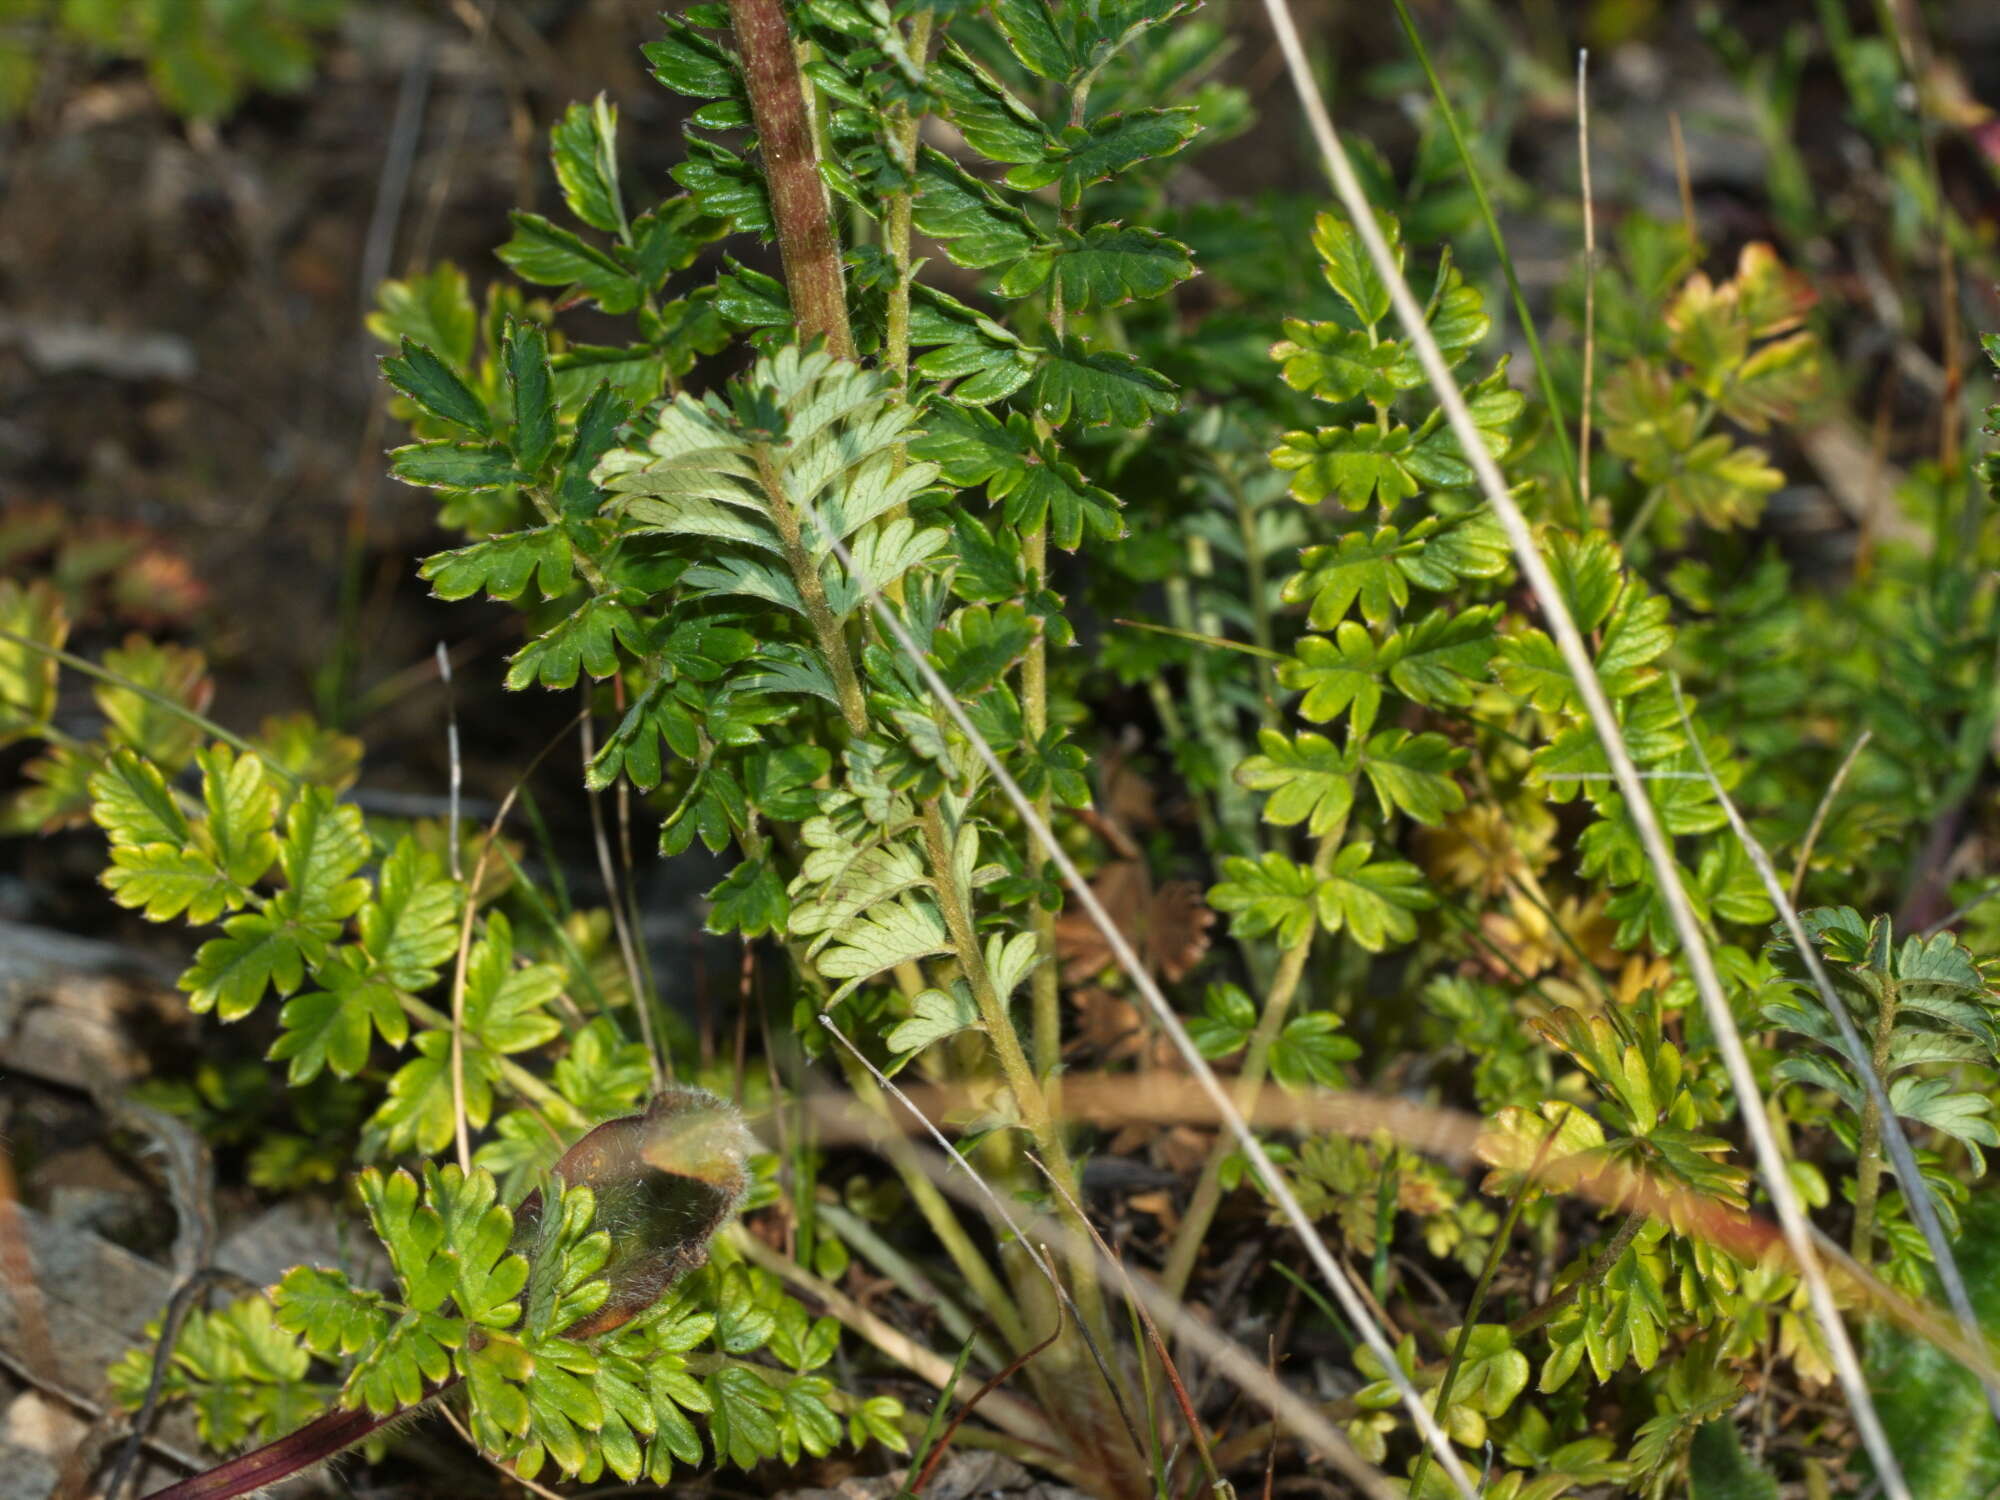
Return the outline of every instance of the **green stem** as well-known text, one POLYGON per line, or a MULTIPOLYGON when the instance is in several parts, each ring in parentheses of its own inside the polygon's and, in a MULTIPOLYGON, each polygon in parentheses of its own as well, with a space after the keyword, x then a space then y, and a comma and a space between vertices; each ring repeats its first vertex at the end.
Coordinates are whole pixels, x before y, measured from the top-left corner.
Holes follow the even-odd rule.
MULTIPOLYGON (((565 1121, 575 1121, 575 1111, 572 1105, 550 1085, 508 1057, 491 1054, 498 1076, 512 1091, 525 1100, 557 1114, 565 1121)), ((450 1033, 453 1026, 451 1017, 411 996, 398 993, 399 1005, 410 1018, 425 1027, 450 1033)))
MULTIPOLYGON (((1009 1292, 972 1240, 946 1198, 929 1176, 918 1153, 901 1133, 886 1125, 879 1141, 880 1148, 901 1177, 911 1198, 952 1262, 973 1298, 980 1304, 1011 1348, 1018 1352, 1033 1346, 1037 1339, 1029 1333, 1009 1292)), ((858 1101, 872 1113, 887 1119, 887 1102, 876 1080, 842 1049, 844 1071, 858 1101)))
MULTIPOLYGON (((1239 1110, 1248 1114, 1267 1074, 1270 1053, 1282 1029, 1301 983, 1317 929, 1311 927, 1303 937, 1285 950, 1268 989, 1260 1018, 1246 1046, 1236 1085, 1235 1102, 1239 1110)), ((1196 1259, 1222 1197, 1220 1177, 1224 1163, 1236 1148, 1226 1133, 1217 1137, 1181 1222, 1160 1279, 1162 1291, 1172 1300, 1182 1299, 1196 1259)), ((1341 845, 1346 827, 1344 819, 1321 840, 1314 868, 1322 872, 1341 845)))
POLYGON ((1110 1343, 1102 1296, 1087 1229, 1080 1215, 1076 1176, 1063 1135, 984 961, 966 899, 955 874, 952 839, 937 798, 925 803, 922 820, 923 838, 939 905, 953 949, 972 993, 997 1062, 1022 1120, 1065 1200, 1060 1211, 1073 1233, 1069 1249, 1076 1300, 1088 1333, 1107 1349, 1110 1343))
POLYGON ((1399 20, 1432 90, 1434 100, 1447 126, 1495 249, 1536 370, 1563 467, 1574 495, 1579 490, 1578 470, 1551 370, 1480 171, 1468 145, 1457 116, 1404 0, 1394 0, 1399 20))
MULTIPOLYGON (((1031 1031, 1036 1072, 1047 1082, 1053 1100, 1061 1057, 1061 981, 1056 949, 1056 915, 1036 900, 1031 908, 1030 927, 1036 941, 1037 966, 1031 977, 1031 1031)), ((1038 745, 1048 726, 1048 662, 1046 634, 1039 621, 1020 668, 1024 721, 1031 743, 1038 745)), ((1048 556, 1048 519, 1046 512, 1039 523, 1021 535, 1023 556, 1030 590, 1045 593, 1048 556)), ((1051 331, 1059 343, 1067 336, 1067 314, 1060 272, 1049 283, 1049 318, 1051 331)), ((1053 825, 1053 791, 1045 787, 1035 798, 1035 810, 1042 827, 1053 825)), ((1052 853, 1037 836, 1031 840, 1031 850, 1038 876, 1046 865, 1052 853)), ((1053 430, 1038 412, 1034 424, 1042 440, 1053 440, 1053 430)), ((1071 100, 1072 123, 1076 123, 1083 107, 1083 91, 1076 91, 1071 100)), ((1059 222, 1068 229, 1074 212, 1066 208, 1059 212, 1059 222)))
MULTIPOLYGON (((1449 1410, 1449 1398, 1469 1347, 1471 1337, 1511 1238, 1534 1186, 1531 1174, 1524 1177, 1512 1200, 1507 1214, 1488 1251, 1469 1303, 1436 1397, 1435 1410, 1440 1420, 1444 1421, 1449 1410)), ((1431 1458, 1431 1449, 1426 1445, 1420 1450, 1409 1493, 1416 1496, 1423 1493, 1423 1483, 1431 1458)))
MULTIPOLYGON (((886 215, 887 248, 897 274, 889 292, 886 316, 886 366, 899 391, 906 390, 910 355, 909 329, 911 294, 915 274, 911 254, 913 204, 921 117, 906 104, 897 104, 890 113, 889 130, 891 149, 897 165, 911 185, 888 195, 886 215)), ((912 20, 906 48, 919 69, 923 67, 931 36, 933 13, 923 9, 912 20)))
MULTIPOLYGON (((1062 1049, 1061 979, 1056 950, 1056 914, 1036 899, 1030 908, 1030 926, 1036 940, 1038 964, 1031 977, 1032 1037, 1036 1072, 1053 1092, 1062 1049)), ((1047 639, 1038 627, 1020 667, 1024 722, 1030 742, 1039 745, 1049 726, 1047 639)), ((1023 536, 1023 551, 1032 589, 1044 589, 1048 547, 1046 523, 1023 536)), ((1052 826, 1054 809, 1052 790, 1045 786, 1034 799, 1037 816, 1043 826, 1052 826)), ((1052 854, 1037 835, 1032 840, 1032 855, 1038 875, 1052 854)))
MULTIPOLYGON (((294 772, 263 755, 254 745, 212 720, 161 692, 137 682, 117 672, 61 648, 0 626, 0 639, 35 652, 91 679, 136 695, 199 728, 213 738, 229 745, 240 753, 257 755, 269 772, 294 785, 301 784, 301 778, 294 772)), ((43 738, 54 739, 47 726, 41 726, 34 731, 43 738)))
MULTIPOLYGON (((1258 540, 1256 509, 1227 459, 1217 463, 1218 472, 1233 502, 1243 549, 1253 640, 1262 651, 1275 653, 1275 635, 1270 608, 1266 563, 1258 540)), ((1267 660, 1260 660, 1256 669, 1260 690, 1260 720, 1266 728, 1279 728, 1275 667, 1267 660)))
MULTIPOLYGON (((1196 735, 1206 743, 1215 765, 1234 766, 1244 758, 1244 747, 1232 730, 1233 713, 1219 698, 1205 660, 1191 661, 1186 672, 1188 719, 1196 735)), ((1223 641, 1217 632, 1201 630, 1191 580, 1212 574, 1212 560, 1206 541, 1196 535, 1188 538, 1188 571, 1165 580, 1165 595, 1173 627, 1185 637, 1207 642, 1223 641)), ((1230 775, 1221 778, 1214 792, 1216 815, 1226 838, 1225 852, 1248 855, 1257 852, 1259 820, 1252 798, 1230 775)), ((1250 653, 1254 649, 1242 643, 1227 643, 1250 653)))
MULTIPOLYGON (((1858 1149, 1854 1220, 1850 1249, 1855 1259, 1865 1267, 1870 1264, 1883 1165, 1882 1152, 1883 1121, 1876 1095, 1871 1091, 1864 1100, 1858 1149)), ((1890 1052, 1898 1006, 1897 986, 1894 980, 1885 980, 1873 1037, 1872 1064, 1877 1078, 1888 1079, 1890 1067, 1890 1052)), ((1904 1184, 1906 1193, 1923 1191, 1922 1184, 1904 1184)))
MULTIPOLYGON (((974 1297, 982 1305, 1010 1346, 1019 1352, 1035 1342, 1000 1279, 975 1244, 909 1139, 892 1124, 889 1102, 874 1076, 844 1048, 839 1051, 844 1073, 855 1099, 870 1116, 882 1123, 872 1141, 901 1178, 915 1205, 974 1297)), ((799 940, 787 937, 783 944, 793 970, 816 996, 816 1008, 825 1009, 826 988, 799 940)))
MULTIPOLYGON (((1264 1011, 1247 1046, 1238 1077, 1236 1099, 1239 1109, 1247 1106, 1261 1086, 1268 1066, 1268 1055, 1300 985, 1314 936, 1310 933, 1285 950, 1266 997, 1264 1011)), ((1218 1139, 1207 1160, 1188 1205, 1161 1276, 1161 1290, 1170 1298, 1179 1300, 1185 1291, 1196 1259, 1222 1197, 1219 1173, 1235 1145, 1226 1135, 1218 1139)))
POLYGON ((1510 1335, 1517 1339, 1543 1326, 1578 1298, 1586 1288, 1602 1280, 1630 1245, 1648 1217, 1643 1210, 1635 1210, 1628 1215, 1612 1238, 1582 1274, 1541 1305, 1508 1325, 1510 1335))

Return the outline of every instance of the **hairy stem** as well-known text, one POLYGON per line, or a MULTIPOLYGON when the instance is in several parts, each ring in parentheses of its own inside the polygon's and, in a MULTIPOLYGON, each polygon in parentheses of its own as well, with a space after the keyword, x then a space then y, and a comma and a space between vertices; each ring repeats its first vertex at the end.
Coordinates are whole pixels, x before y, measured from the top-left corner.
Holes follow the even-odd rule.
POLYGON ((864 697, 844 630, 828 603, 818 568, 804 540, 802 523, 786 489, 775 458, 767 445, 759 444, 752 448, 758 476, 781 540, 786 561, 834 683, 839 705, 849 729, 857 736, 866 734, 868 723, 864 697))
MULTIPOLYGON (((1061 1059, 1061 979, 1056 950, 1056 914, 1036 899, 1030 907, 1031 928, 1036 940, 1038 964, 1031 977, 1031 1011, 1035 1069, 1052 1091, 1061 1059)), ((1049 719, 1047 639, 1038 627, 1020 668, 1024 723, 1030 740, 1038 745, 1047 731, 1049 719)), ((1023 536, 1023 553, 1032 588, 1044 588, 1048 542, 1046 523, 1023 536)), ((1051 824, 1053 816, 1053 791, 1045 785, 1035 798, 1035 810, 1044 827, 1051 824)), ((1031 839, 1032 856, 1038 876, 1050 854, 1038 837, 1031 839)))
MULTIPOLYGON (((887 249, 897 274, 888 295, 886 318, 886 367, 900 390, 906 389, 910 354, 909 331, 911 291, 915 275, 911 254, 912 222, 920 116, 905 103, 894 106, 889 119, 889 140, 897 166, 906 176, 910 185, 887 196, 886 218, 887 249)), ((906 47, 917 67, 923 67, 931 38, 933 13, 927 9, 913 17, 906 47)))
MULTIPOLYGON (((1036 1068, 1054 1099, 1061 1056, 1061 982, 1056 950, 1056 915, 1036 900, 1030 908, 1030 926, 1035 938, 1038 964, 1031 978, 1031 1034, 1036 1068)), ((1020 670, 1024 724, 1031 742, 1038 746, 1048 727, 1048 658, 1046 630, 1039 617, 1020 670)), ((1047 591, 1049 514, 1045 511, 1040 521, 1021 535, 1023 560, 1030 589, 1039 594, 1047 591)), ((1051 332, 1059 343, 1066 337, 1068 318, 1061 271, 1050 278, 1048 314, 1051 332)), ((1042 827, 1051 827, 1054 809, 1052 789, 1046 784, 1033 800, 1036 816, 1042 827)), ((1071 93, 1070 124, 1080 126, 1089 84, 1087 79, 1071 93)), ((1030 851, 1038 876, 1052 854, 1038 836, 1030 839, 1030 851)), ((1045 441, 1053 440, 1053 429, 1038 411, 1034 419, 1036 434, 1045 441)), ((1058 217, 1065 230, 1071 226, 1075 211, 1064 207, 1058 217)))
POLYGON ((785 279, 801 340, 824 337, 828 350, 844 360, 854 358, 839 248, 818 163, 795 51, 781 0, 729 0, 729 9, 755 125, 785 279))
MULTIPOLYGON (((898 1173, 918 1210, 975 1298, 988 1313, 1008 1344, 1018 1350, 1034 1343, 997 1273, 976 1245, 913 1145, 892 1123, 890 1106, 879 1083, 845 1048, 840 1053, 844 1073, 857 1103, 878 1128, 871 1132, 871 1141, 898 1173)), ((793 970, 818 995, 818 1008, 825 1009, 827 991, 801 941, 788 936, 783 943, 793 970)))
MULTIPOLYGON (((1850 1245, 1851 1254, 1864 1266, 1870 1265, 1883 1164, 1882 1130, 1883 1120, 1876 1096, 1871 1090, 1864 1100, 1858 1148, 1854 1220, 1850 1245)), ((1872 1041, 1872 1064, 1877 1078, 1887 1080, 1890 1069, 1890 1051, 1898 1005, 1896 982, 1885 979, 1872 1041)), ((1922 1184, 1904 1184, 1906 1193, 1922 1191, 1922 1184)))

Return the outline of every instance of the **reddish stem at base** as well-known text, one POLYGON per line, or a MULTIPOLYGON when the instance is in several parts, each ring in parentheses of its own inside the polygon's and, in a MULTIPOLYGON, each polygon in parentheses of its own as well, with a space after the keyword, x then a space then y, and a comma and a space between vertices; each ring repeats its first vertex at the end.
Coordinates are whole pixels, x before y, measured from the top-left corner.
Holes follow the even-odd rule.
MULTIPOLYGON (((145 1500, 236 1500, 330 1459, 417 1407, 413 1405, 379 1417, 365 1410, 331 1410, 301 1428, 226 1463, 154 1492, 145 1500)), ((425 1402, 459 1384, 462 1377, 455 1376, 427 1390, 425 1402)))
POLYGON ((844 274, 806 106, 792 37, 781 0, 729 0, 730 17, 742 61, 785 278, 801 342, 824 336, 828 351, 841 359, 855 358, 847 313, 844 274))

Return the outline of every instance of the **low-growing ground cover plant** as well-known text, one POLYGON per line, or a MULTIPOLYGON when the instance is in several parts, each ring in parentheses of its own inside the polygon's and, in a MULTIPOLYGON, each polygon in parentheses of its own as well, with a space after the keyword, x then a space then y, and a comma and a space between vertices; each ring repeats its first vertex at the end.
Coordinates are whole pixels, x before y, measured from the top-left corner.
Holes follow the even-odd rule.
MULTIPOLYGON (((1841 396, 1812 282, 1766 241, 1708 247, 1689 225, 1627 214, 1592 288, 1591 369, 1517 376, 1460 246, 1416 242, 1436 185, 1370 170, 1385 267, 1350 214, 1313 202, 1205 205, 1176 176, 1249 123, 1250 100, 1212 75, 1223 26, 1181 4, 927 6, 742 0, 669 15, 645 55, 660 84, 697 102, 670 197, 620 170, 620 116, 604 97, 569 107, 550 135, 560 214, 518 213, 482 302, 450 264, 384 285, 371 324, 408 438, 390 457, 457 542, 418 565, 439 598, 509 601, 523 618, 505 689, 569 694, 586 728, 586 789, 620 798, 622 842, 725 857, 705 918, 781 1000, 750 1119, 678 1081, 698 1068, 684 1019, 661 1003, 607 837, 603 909, 552 892, 506 821, 368 818, 349 800, 359 747, 300 719, 243 738, 212 722, 199 658, 140 638, 93 667, 103 733, 82 740, 54 724, 66 614, 53 587, 0 585, 7 734, 46 739, 21 816, 47 827, 88 815, 107 834, 113 900, 206 930, 181 983, 195 1012, 274 1025, 270 1061, 340 1123, 259 1146, 262 1187, 347 1179, 393 1270, 393 1291, 301 1266, 269 1293, 202 1311, 113 1371, 121 1399, 190 1401, 212 1447, 267 1446, 164 1494, 243 1494, 438 1401, 482 1452, 525 1481, 632 1482, 874 1446, 914 1452, 912 1489, 946 1441, 997 1447, 1107 1498, 1248 1483, 1287 1432, 1361 1493, 1735 1495, 1861 1481, 1871 1463, 1797 1254, 1779 1233, 1675 904, 1689 906, 1805 1205, 1847 1248, 1837 1295, 1864 1343, 1908 1494, 1971 1494, 2000 1474, 2000 1446, 1933 1287, 1959 1277, 1982 1315, 2000 1293, 1979 1241, 2000 1043, 1990 912, 1937 880, 1928 863, 1990 832, 1996 471, 1955 458, 1913 478, 1904 501, 1923 524, 1839 579, 1802 582, 1756 531, 1790 440, 1841 396), (1584 691, 1390 295, 1404 277, 1578 629, 1672 858, 1651 860, 1584 691), (1180 1302, 1309 1331, 1338 1369, 1316 1391, 1331 1437, 1230 1401, 1195 1330, 1140 1312, 1131 1277, 1180 1302), (1280 1195, 1212 1115, 1149 1116, 1140 1099, 1214 1062, 1290 1183, 1280 1195), (1360 1289, 1339 1309, 1284 1235, 1292 1196, 1360 1289), (903 1086, 953 1135, 985 1199, 904 1136, 903 1086), (1079 864, 1137 958, 1128 965, 1058 879, 1055 854, 1079 864), (1973 1436, 1946 1451, 1907 1388, 1914 1369, 1973 1436), (852 1293, 873 1277, 925 1311, 916 1336, 852 1293), (1157 985, 1187 1022, 1192 1060, 1148 1006, 1157 985), (1120 1163, 1168 1191, 1107 1189, 1120 1163), (1597 445, 1568 434, 1588 402, 1597 445)), ((740 1060, 700 1080, 742 1094, 740 1060)))

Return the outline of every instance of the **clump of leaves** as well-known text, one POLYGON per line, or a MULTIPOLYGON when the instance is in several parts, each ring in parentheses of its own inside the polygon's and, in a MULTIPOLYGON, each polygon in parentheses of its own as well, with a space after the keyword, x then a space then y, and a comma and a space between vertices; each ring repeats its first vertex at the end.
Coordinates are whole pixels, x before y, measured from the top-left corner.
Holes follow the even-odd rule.
MULTIPOLYGON (((191 1321, 172 1351, 164 1398, 197 1401, 205 1439, 221 1448, 256 1433, 280 1434, 262 1448, 163 1493, 224 1496, 249 1492, 366 1439, 395 1417, 441 1397, 464 1402, 466 1422, 483 1450, 530 1480, 546 1466, 566 1477, 666 1483, 676 1465, 702 1462, 704 1427, 716 1461, 747 1467, 769 1456, 825 1455, 843 1439, 904 1444, 893 1399, 845 1399, 818 1370, 834 1353, 839 1332, 832 1318, 813 1320, 764 1273, 733 1260, 707 1271, 711 1240, 748 1191, 750 1139, 732 1110, 700 1089, 661 1093, 643 1114, 601 1124, 567 1152, 534 1194, 510 1211, 491 1172, 426 1165, 421 1176, 365 1170, 355 1186, 395 1276, 392 1294, 354 1285, 341 1271, 299 1266, 270 1294, 191 1321), (306 1379, 314 1360, 345 1369, 335 1391, 306 1379), (305 1423, 329 1393, 334 1409, 305 1423)), ((114 1386, 135 1406, 150 1376, 150 1355, 134 1350, 114 1373, 114 1386)))
MULTIPOLYGON (((1680 544, 1691 522, 1710 528, 1741 528, 1756 523, 1766 497, 1783 482, 1764 451, 1712 430, 1718 418, 1754 435, 1795 418, 1819 394, 1821 353, 1817 335, 1802 326, 1816 298, 1805 278, 1785 267, 1769 244, 1754 242, 1742 247, 1734 276, 1719 283, 1697 269, 1670 295, 1657 323, 1640 326, 1637 351, 1607 376, 1601 398, 1606 446, 1628 464, 1643 497, 1625 526, 1626 537, 1644 534, 1650 524, 1669 547, 1680 544)), ((1641 278, 1677 264, 1656 245, 1632 255, 1641 278)))

